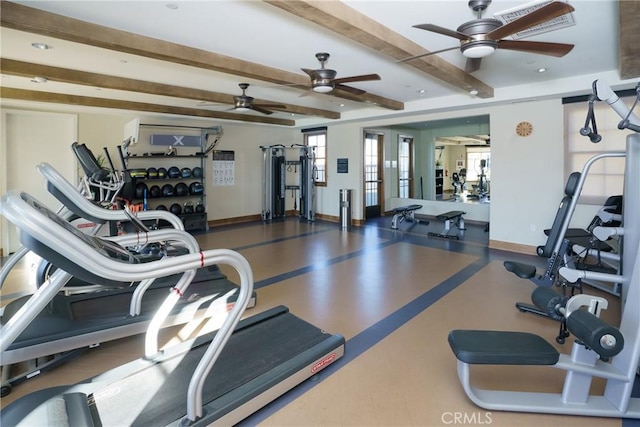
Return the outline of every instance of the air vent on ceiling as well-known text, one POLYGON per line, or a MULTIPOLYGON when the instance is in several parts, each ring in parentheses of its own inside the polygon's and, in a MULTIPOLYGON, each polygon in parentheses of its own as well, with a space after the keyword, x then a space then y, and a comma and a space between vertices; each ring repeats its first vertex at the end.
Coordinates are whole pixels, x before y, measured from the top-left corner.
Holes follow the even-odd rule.
MULTIPOLYGON (((575 25, 575 20, 572 13, 569 13, 548 21, 542 24, 531 27, 518 33, 513 34, 511 37, 515 40, 543 33, 571 26, 575 25)), ((505 24, 509 23, 543 6, 552 2, 552 0, 537 0, 523 5, 496 13, 494 17, 505 24)))

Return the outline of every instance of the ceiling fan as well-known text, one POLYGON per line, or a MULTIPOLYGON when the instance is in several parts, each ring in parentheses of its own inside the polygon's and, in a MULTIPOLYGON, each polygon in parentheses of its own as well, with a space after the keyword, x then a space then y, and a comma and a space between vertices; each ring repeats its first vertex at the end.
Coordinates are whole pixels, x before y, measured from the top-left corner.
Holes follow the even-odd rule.
MULTIPOLYGON (((504 40, 504 38, 572 12, 574 8, 569 4, 558 1, 552 2, 506 24, 496 19, 490 18, 482 18, 482 14, 492 0, 471 0, 467 3, 471 9, 477 13, 477 19, 462 24, 455 31, 432 24, 419 24, 412 27, 460 39, 459 49, 467 59, 465 71, 473 72, 479 69, 482 58, 491 55, 497 48, 561 57, 573 50, 574 45, 569 44, 514 40, 504 40)), ((459 48, 456 46, 403 59, 398 62, 402 62, 459 48)))
POLYGON ((356 95, 361 95, 366 93, 364 90, 344 85, 344 83, 382 80, 378 74, 371 74, 355 76, 340 78, 336 78, 337 72, 334 70, 325 68, 325 63, 331 55, 322 52, 315 55, 321 64, 321 68, 314 70, 303 68, 301 70, 310 76, 311 80, 312 90, 319 93, 326 93, 330 92, 336 88, 342 90, 349 92, 356 95))
POLYGON ((240 83, 239 86, 242 91, 242 95, 234 96, 235 106, 231 109, 240 112, 244 112, 252 110, 265 114, 271 114, 274 113, 267 108, 279 109, 285 109, 286 107, 280 104, 254 104, 254 98, 246 95, 246 91, 249 86, 249 83, 240 83))

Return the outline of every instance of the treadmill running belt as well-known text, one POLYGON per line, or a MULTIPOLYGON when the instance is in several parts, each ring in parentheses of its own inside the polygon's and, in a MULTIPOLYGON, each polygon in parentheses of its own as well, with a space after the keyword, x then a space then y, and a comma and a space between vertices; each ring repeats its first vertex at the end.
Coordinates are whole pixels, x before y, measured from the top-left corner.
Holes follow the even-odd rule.
MULTIPOLYGON (((160 364, 156 364, 133 375, 116 382, 94 394, 95 406, 92 410, 98 412, 102 426, 140 425, 156 425, 160 419, 164 423, 181 418, 185 415, 188 383, 195 368, 207 348, 208 342, 195 348, 185 355, 180 355, 160 364)), ((203 392, 203 402, 207 403, 236 388, 324 340, 328 335, 316 327, 287 312, 276 317, 244 329, 238 330, 232 335, 206 380, 203 392)))

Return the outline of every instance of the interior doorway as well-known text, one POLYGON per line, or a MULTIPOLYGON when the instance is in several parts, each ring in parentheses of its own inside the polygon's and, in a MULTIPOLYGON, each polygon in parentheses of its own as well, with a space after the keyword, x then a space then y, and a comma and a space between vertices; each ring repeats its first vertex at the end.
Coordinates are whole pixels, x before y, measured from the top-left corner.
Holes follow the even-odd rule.
POLYGON ((364 188, 365 210, 365 219, 379 217, 383 210, 383 202, 384 198, 383 189, 383 169, 382 165, 383 159, 384 135, 365 131, 364 138, 364 157, 363 161, 364 169, 364 188))

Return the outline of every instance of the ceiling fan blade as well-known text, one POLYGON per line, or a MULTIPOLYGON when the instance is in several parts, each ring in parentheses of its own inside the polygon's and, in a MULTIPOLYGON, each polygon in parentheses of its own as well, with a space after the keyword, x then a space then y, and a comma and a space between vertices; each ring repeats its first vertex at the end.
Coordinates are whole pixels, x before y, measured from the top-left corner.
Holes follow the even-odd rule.
POLYGON ((556 43, 545 42, 525 41, 503 40, 498 41, 498 48, 503 49, 513 50, 546 55, 557 57, 563 57, 573 49, 574 45, 570 44, 556 43))
POLYGON ((312 79, 315 78, 319 78, 318 74, 317 74, 316 70, 309 69, 305 68, 301 68, 302 71, 309 75, 312 79))
POLYGON ((472 73, 478 70, 479 70, 481 63, 482 58, 467 58, 465 65, 465 72, 470 73, 472 73))
POLYGON ((273 112, 256 105, 251 105, 249 108, 255 111, 268 115, 273 114, 273 112))
POLYGON ((494 40, 498 40, 516 33, 520 32, 529 28, 543 23, 573 11, 575 9, 570 5, 563 2, 555 1, 540 8, 511 22, 500 27, 488 33, 486 37, 494 40))
POLYGON ((343 90, 344 91, 357 95, 361 95, 365 93, 366 93, 366 91, 356 88, 348 86, 341 84, 335 84, 335 89, 343 90))
POLYGON ((459 46, 454 46, 456 47, 447 48, 435 51, 432 51, 422 54, 409 57, 398 60, 395 62, 405 62, 427 56, 439 53, 456 49, 459 49, 459 46))
POLYGON ((456 38, 463 41, 469 39, 469 36, 465 34, 452 30, 432 24, 419 24, 412 27, 424 30, 437 33, 448 36, 456 38))
POLYGON ((259 107, 265 109, 284 109, 288 108, 284 105, 280 104, 265 104, 262 103, 258 104, 253 104, 254 107, 259 107))
POLYGON ((332 81, 336 84, 340 84, 352 82, 357 82, 368 81, 381 80, 381 77, 377 74, 369 74, 365 75, 361 75, 335 79, 332 81))

